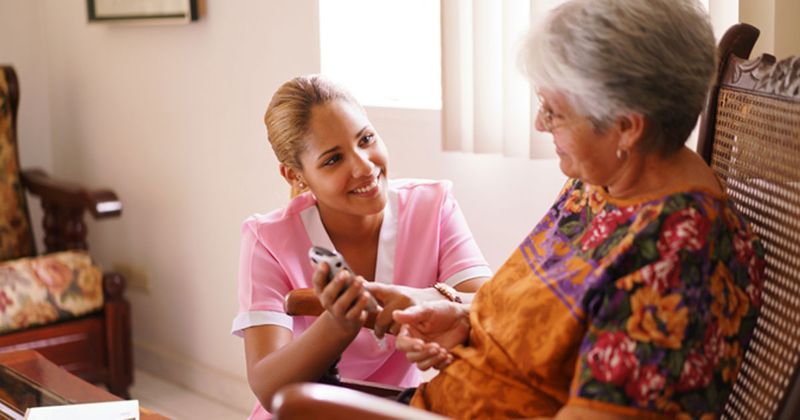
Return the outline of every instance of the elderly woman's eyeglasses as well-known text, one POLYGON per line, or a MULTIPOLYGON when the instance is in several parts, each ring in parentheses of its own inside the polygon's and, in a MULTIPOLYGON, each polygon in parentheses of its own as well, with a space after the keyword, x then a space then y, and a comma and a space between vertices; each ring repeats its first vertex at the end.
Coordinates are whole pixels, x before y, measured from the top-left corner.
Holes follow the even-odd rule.
POLYGON ((576 116, 568 117, 562 114, 556 113, 550 108, 545 100, 541 95, 536 95, 539 102, 539 109, 536 118, 542 125, 544 132, 553 132, 554 130, 568 125, 579 120, 576 116))

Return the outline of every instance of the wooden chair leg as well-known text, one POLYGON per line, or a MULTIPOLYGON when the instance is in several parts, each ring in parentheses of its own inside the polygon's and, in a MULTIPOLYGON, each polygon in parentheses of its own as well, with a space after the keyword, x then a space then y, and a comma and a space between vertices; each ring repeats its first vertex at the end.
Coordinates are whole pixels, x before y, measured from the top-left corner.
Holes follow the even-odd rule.
POLYGON ((117 273, 105 273, 104 278, 104 287, 106 295, 105 311, 106 329, 106 342, 108 361, 108 379, 106 384, 110 392, 128 400, 129 396, 128 388, 133 382, 132 372, 133 368, 132 357, 130 311, 129 303, 121 297, 125 287, 125 279, 117 273))

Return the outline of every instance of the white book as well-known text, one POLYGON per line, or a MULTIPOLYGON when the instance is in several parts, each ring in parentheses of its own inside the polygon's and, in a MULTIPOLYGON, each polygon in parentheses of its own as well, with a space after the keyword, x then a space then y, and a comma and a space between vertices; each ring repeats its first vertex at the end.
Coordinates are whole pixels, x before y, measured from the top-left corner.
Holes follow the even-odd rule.
POLYGON ((140 420, 138 400, 123 400, 118 401, 50 406, 34 407, 27 410, 24 418, 30 420, 52 420, 73 419, 96 420, 140 420))

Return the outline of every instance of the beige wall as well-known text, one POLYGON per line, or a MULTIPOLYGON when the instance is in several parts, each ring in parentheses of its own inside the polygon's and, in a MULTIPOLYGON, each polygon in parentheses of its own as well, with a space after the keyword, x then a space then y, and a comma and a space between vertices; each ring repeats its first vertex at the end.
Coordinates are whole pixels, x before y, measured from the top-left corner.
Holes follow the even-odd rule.
MULTIPOLYGON (((253 401, 245 383, 242 341, 229 334, 230 322, 237 312, 236 289, 240 222, 251 213, 268 211, 287 203, 287 190, 265 138, 261 117, 271 93, 281 82, 297 74, 319 71, 318 13, 316 0, 207 0, 208 15, 197 23, 175 26, 126 26, 86 23, 85 0, 0 0, 0 61, 15 63, 21 75, 23 99, 19 134, 23 137, 22 164, 43 166, 68 179, 113 187, 125 205, 122 218, 89 224, 92 251, 104 268, 123 267, 131 277, 128 297, 132 304, 136 365, 238 407, 249 408, 253 401)), ((371 109, 369 114, 390 148, 392 175, 453 179, 455 191, 478 242, 493 267, 498 266, 546 210, 563 182, 555 161, 536 161, 440 152, 440 113, 371 109)))
POLYGON ((800 2, 796 0, 739 0, 740 21, 752 24, 761 30, 759 38, 753 50, 752 57, 757 56, 765 52, 772 54, 779 58, 800 54, 800 2))
POLYGON ((777 0, 739 0, 739 14, 740 21, 753 25, 760 29, 760 35, 751 55, 754 57, 765 52, 770 52, 774 51, 775 39, 775 4, 777 0))
POLYGON ((41 5, 37 2, 29 2, 17 0, 0 0, 0 64, 14 66, 21 84, 21 98, 18 122, 20 135, 24 135, 24 139, 20 139, 20 154, 28 164, 49 168, 53 164, 51 149, 47 59, 45 49, 45 34, 39 11, 41 5))
POLYGON ((800 0, 776 0, 775 37, 775 56, 781 58, 791 55, 800 55, 800 0))

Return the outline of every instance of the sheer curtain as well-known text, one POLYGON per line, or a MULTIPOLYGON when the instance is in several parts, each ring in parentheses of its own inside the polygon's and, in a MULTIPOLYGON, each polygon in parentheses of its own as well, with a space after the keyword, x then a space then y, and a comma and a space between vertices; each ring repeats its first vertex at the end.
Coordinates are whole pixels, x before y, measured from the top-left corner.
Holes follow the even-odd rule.
POLYGON ((443 150, 482 153, 494 153, 514 157, 549 158, 555 156, 548 137, 534 130, 532 119, 538 109, 538 102, 526 79, 519 71, 517 56, 525 35, 533 20, 564 0, 441 0, 442 24, 442 88, 443 150))
MULTIPOLYGON (((441 0, 442 42, 442 108, 443 150, 501 154, 505 156, 542 159, 556 157, 550 136, 536 131, 532 119, 538 110, 538 102, 525 77, 519 72, 517 56, 527 30, 542 15, 565 0, 441 0)), ((718 37, 739 18, 739 0, 700 0, 701 4, 708 8, 718 37)))

